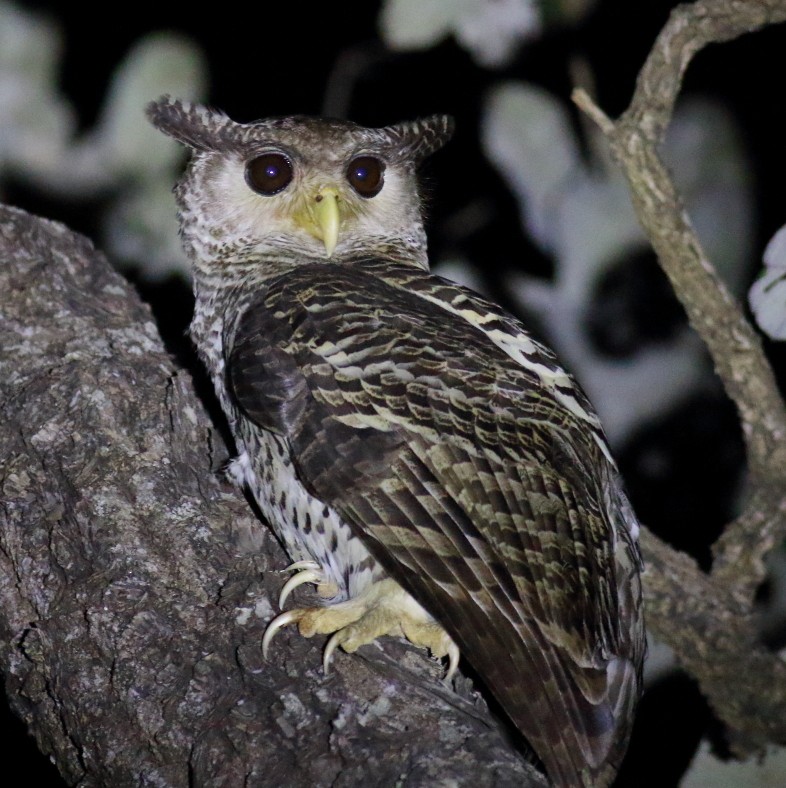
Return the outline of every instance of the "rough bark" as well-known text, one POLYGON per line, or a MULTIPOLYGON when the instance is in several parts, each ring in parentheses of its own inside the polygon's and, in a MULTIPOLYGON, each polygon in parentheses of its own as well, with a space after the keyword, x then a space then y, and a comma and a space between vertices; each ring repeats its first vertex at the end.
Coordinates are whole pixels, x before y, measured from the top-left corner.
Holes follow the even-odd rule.
POLYGON ((719 377, 738 410, 746 447, 749 476, 749 495, 743 514, 727 526, 713 547, 714 563, 708 576, 695 563, 647 532, 641 541, 647 565, 644 587, 648 627, 673 648, 681 664, 696 678, 717 715, 725 722, 733 749, 741 756, 772 742, 786 744, 786 662, 759 646, 753 609, 754 595, 767 574, 763 558, 786 537, 786 409, 757 335, 709 262, 659 152, 690 59, 707 44, 727 41, 770 24, 786 21, 785 0, 699 0, 675 8, 640 73, 631 105, 616 122, 608 118, 582 90, 573 94, 577 103, 600 127, 629 183, 634 208, 691 323, 709 349, 719 377))
POLYGON ((464 678, 455 692, 441 684, 443 668, 415 649, 392 639, 353 655, 337 654, 329 676, 322 674, 320 645, 284 630, 273 643, 271 662, 263 663, 259 643, 281 585, 286 557, 243 499, 216 472, 227 453, 195 393, 190 377, 165 353, 148 309, 89 243, 60 225, 0 206, 0 667, 10 702, 69 784, 119 786, 414 785, 541 786, 545 780, 516 752, 464 678))

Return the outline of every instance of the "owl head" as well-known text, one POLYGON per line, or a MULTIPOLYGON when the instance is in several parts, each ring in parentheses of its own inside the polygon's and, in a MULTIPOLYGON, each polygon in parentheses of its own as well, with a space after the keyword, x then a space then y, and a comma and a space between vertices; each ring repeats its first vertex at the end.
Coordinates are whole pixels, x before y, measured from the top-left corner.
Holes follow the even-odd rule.
POLYGON ((198 269, 231 265, 232 261, 270 255, 340 261, 385 251, 409 257, 426 266, 425 241, 416 173, 420 161, 444 145, 452 135, 453 120, 444 114, 381 128, 364 128, 348 121, 297 116, 272 118, 245 124, 236 123, 216 110, 163 97, 147 106, 148 117, 158 129, 189 147, 193 154, 187 172, 176 188, 184 245, 198 269))

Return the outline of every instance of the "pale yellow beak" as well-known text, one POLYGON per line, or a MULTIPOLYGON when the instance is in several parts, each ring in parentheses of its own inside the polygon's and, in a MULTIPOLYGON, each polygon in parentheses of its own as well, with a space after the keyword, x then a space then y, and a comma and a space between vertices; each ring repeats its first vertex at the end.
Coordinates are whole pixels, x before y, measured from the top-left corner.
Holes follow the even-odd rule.
POLYGON ((314 211, 315 227, 314 235, 323 242, 327 256, 331 256, 337 245, 340 222, 340 214, 338 202, 339 198, 337 190, 332 187, 322 187, 315 197, 316 207, 314 211))

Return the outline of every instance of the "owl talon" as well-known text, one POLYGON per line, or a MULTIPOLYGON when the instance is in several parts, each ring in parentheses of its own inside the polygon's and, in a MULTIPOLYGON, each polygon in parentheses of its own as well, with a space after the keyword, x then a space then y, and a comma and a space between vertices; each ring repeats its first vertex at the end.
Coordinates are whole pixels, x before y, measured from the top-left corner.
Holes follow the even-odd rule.
POLYGON ((282 613, 272 620, 266 629, 262 641, 262 649, 263 659, 267 660, 269 646, 273 638, 278 632, 282 628, 292 623, 296 623, 302 618, 303 610, 292 610, 282 613))
POLYGON ((292 571, 299 571, 309 569, 320 569, 320 565, 316 562, 311 560, 300 560, 293 563, 284 568, 281 572, 292 571))
POLYGON ((448 655, 448 669, 444 678, 445 683, 449 683, 453 679, 458 667, 460 655, 460 650, 452 640, 448 646, 447 657, 448 655))
MULTIPOLYGON (((323 584, 325 581, 324 574, 317 564, 310 562, 297 562, 307 564, 318 568, 299 568, 299 572, 291 577, 284 585, 281 590, 279 598, 279 609, 283 608, 287 598, 294 589, 303 584, 308 583, 323 584)), ((291 569, 296 565, 293 565, 287 568, 291 569)))
MULTIPOLYGON (((350 600, 324 607, 294 609, 280 614, 269 624, 262 641, 263 656, 266 660, 271 640, 281 628, 296 622, 301 635, 308 637, 318 634, 331 634, 323 653, 323 672, 328 675, 332 657, 338 646, 350 653, 384 635, 405 636, 412 644, 428 647, 435 658, 448 657, 448 667, 445 680, 450 681, 456 673, 460 654, 459 649, 450 637, 402 588, 389 578, 372 584, 363 594, 350 600)), ((316 575, 323 576, 310 566, 305 566, 301 574, 290 579, 282 590, 282 602, 293 588, 302 583, 319 581, 316 575)))
POLYGON ((323 655, 323 671, 324 675, 327 675, 329 671, 329 665, 334 652, 341 640, 341 631, 339 630, 333 634, 326 644, 323 655))

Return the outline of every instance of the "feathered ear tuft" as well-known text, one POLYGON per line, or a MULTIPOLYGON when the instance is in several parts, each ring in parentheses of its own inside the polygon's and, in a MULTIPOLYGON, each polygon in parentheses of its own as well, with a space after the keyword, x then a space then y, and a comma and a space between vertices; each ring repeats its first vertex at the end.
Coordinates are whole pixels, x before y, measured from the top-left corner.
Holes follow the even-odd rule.
POLYGON ((223 113, 205 106, 193 104, 162 95, 158 100, 150 102, 146 108, 147 117, 156 128, 171 137, 195 150, 220 150, 237 125, 223 113))
POLYGON ((405 148, 407 155, 412 158, 418 163, 444 146, 452 137, 455 125, 453 117, 447 115, 434 115, 412 121, 398 123, 381 130, 396 142, 398 146, 405 148))

